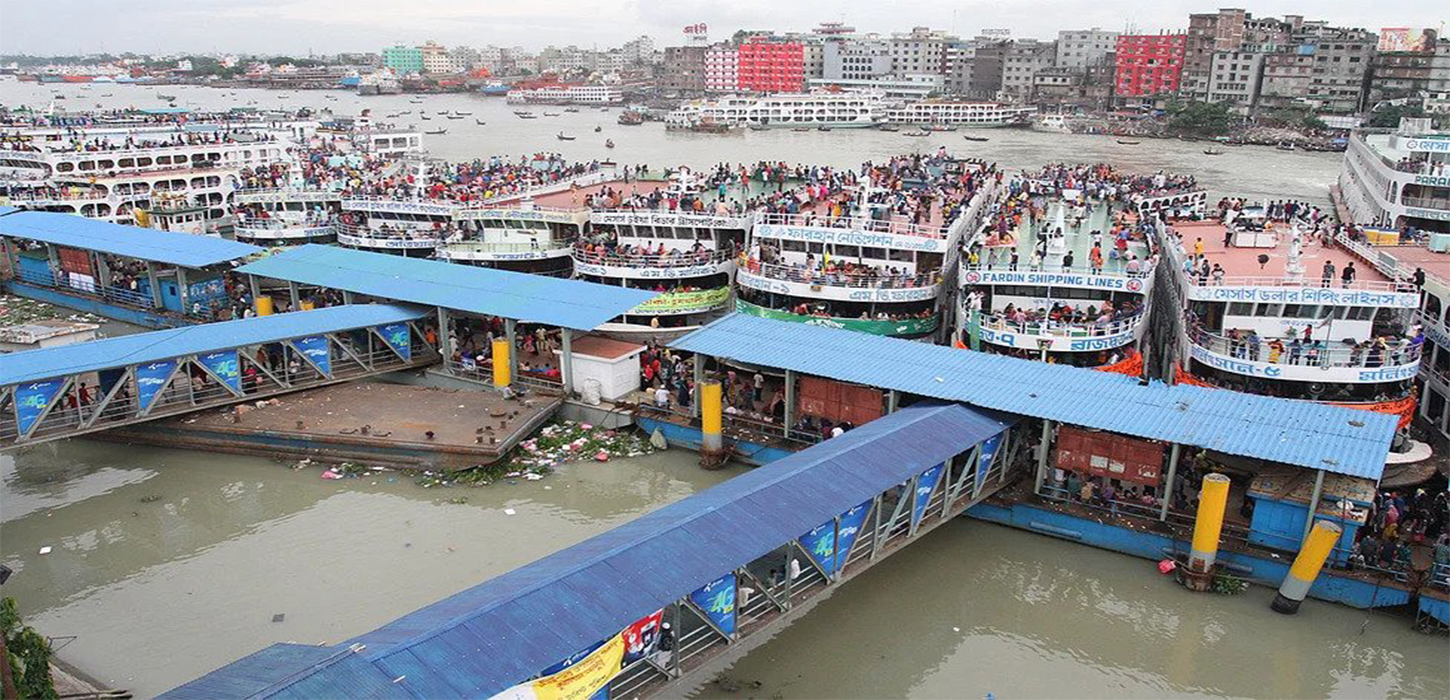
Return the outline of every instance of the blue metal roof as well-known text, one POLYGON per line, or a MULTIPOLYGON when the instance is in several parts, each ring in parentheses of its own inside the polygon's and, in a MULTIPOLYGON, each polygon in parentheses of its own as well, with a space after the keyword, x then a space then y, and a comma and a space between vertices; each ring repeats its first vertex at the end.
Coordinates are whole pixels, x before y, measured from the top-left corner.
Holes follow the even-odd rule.
POLYGON ((0 386, 55 377, 158 361, 188 355, 416 319, 426 316, 426 310, 403 305, 377 304, 340 306, 169 329, 56 347, 24 351, 0 356, 0 386))
POLYGON ((1371 412, 1201 387, 1155 383, 1145 386, 1126 376, 835 329, 732 314, 674 342, 671 347, 738 361, 883 388, 1056 421, 1358 477, 1379 480, 1398 418, 1371 412))
POLYGON ((17 212, 21 210, 16 207, 10 206, 0 206, 0 216, 5 216, 17 212))
POLYGON ((70 214, 35 211, 24 211, 0 217, 0 235, 15 237, 189 268, 199 268, 240 259, 264 250, 256 246, 207 236, 165 231, 115 224, 70 214))
MULTIPOLYGON (((545 668, 621 630, 625 626, 681 598, 724 573, 744 565, 872 497, 1000 432, 1010 425, 1011 418, 957 404, 917 404, 660 509, 607 532, 409 614, 333 649, 363 644, 366 648, 351 656, 365 658, 385 678, 415 698, 488 697, 538 674, 545 668)), ((250 656, 160 696, 166 698, 302 697, 289 691, 304 682, 320 696, 377 697, 358 680, 359 669, 319 666, 311 652, 297 655, 287 674, 273 669, 273 656, 260 663, 250 656)))
POLYGON ((239 268, 241 272, 413 303, 580 330, 591 330, 656 296, 653 292, 488 268, 424 260, 315 244, 310 244, 283 251, 239 268))

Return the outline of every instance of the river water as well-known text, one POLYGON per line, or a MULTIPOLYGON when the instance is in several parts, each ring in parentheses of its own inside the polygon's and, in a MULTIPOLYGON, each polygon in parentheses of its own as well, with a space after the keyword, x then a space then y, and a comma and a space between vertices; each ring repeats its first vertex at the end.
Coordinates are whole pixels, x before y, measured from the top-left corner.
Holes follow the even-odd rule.
MULTIPOLYGON (((474 489, 425 490, 398 475, 324 482, 315 468, 295 471, 268 460, 75 440, 0 456, 0 560, 17 570, 3 593, 17 598, 26 620, 64 645, 61 656, 108 683, 147 697, 276 641, 337 642, 728 478, 738 471, 703 472, 689 453, 675 451, 603 464, 571 464, 543 481, 474 489)), ((697 690, 697 697, 1144 697, 1189 696, 1298 697, 1445 697, 1450 694, 1450 649, 1444 639, 1414 634, 1405 616, 1361 612, 1310 600, 1293 619, 1269 613, 1270 590, 1257 588, 1237 597, 1189 594, 1155 573, 1152 563, 976 521, 962 520, 943 527, 849 584, 726 672, 747 686, 733 695, 713 683, 697 690)), ((415 106, 402 96, 326 99, 324 94, 166 87, 185 106, 331 107, 344 114, 369 106, 380 114, 418 108, 472 111, 468 119, 418 122, 450 133, 424 139, 432 154, 449 159, 555 151, 573 159, 606 158, 658 166, 767 159, 844 166, 937 145, 1020 169, 1054 161, 1112 161, 1128 169, 1191 171, 1215 194, 1325 201, 1339 157, 1247 147, 1209 158, 1199 144, 1145 140, 1138 146, 1120 146, 1112 138, 995 130, 987 143, 969 143, 950 133, 921 140, 883 132, 754 132, 725 136, 666 133, 661 125, 616 126, 617 110, 520 121, 498 97, 434 96, 415 106), (554 140, 561 129, 579 140, 554 140)), ((45 106, 53 92, 68 94, 64 107, 159 106, 148 89, 119 86, 41 86, 0 81, 0 104, 45 106)))

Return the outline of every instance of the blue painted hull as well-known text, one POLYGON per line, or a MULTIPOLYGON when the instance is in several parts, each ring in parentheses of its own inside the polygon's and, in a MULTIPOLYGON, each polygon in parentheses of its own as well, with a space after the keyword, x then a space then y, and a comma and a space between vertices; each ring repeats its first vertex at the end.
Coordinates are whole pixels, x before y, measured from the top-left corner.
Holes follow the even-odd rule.
MULTIPOLYGON (((662 430, 670 445, 683 447, 697 451, 701 448, 702 436, 699 429, 646 417, 636 417, 636 424, 651 435, 657 428, 662 430)), ((793 454, 788 450, 756 443, 736 441, 732 444, 737 453, 737 459, 753 466, 760 466, 793 454)))
MULTIPOLYGON (((1175 549, 1173 539, 1161 534, 1130 529, 1020 503, 1007 506, 983 502, 965 513, 971 517, 1156 561, 1175 549)), ((1308 592, 1311 597, 1363 609, 1402 605, 1410 602, 1410 591, 1342 576, 1326 569, 1308 592)), ((1281 559, 1220 550, 1217 561, 1235 575, 1265 586, 1279 587, 1288 572, 1293 557, 1286 555, 1281 559)), ((1177 549, 1182 550, 1186 546, 1180 543, 1177 549)))
POLYGON ((98 300, 61 293, 54 290, 38 286, 11 281, 5 285, 6 289, 15 295, 93 314, 147 328, 162 329, 177 327, 185 324, 178 319, 111 304, 98 300))

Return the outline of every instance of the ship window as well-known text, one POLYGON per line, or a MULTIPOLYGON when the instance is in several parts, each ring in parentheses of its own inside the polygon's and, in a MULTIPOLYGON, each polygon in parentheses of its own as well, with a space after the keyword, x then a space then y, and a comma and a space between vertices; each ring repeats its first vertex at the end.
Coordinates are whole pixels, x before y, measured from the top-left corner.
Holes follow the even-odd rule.
POLYGON ((915 255, 914 251, 906 250, 891 249, 889 252, 889 260, 900 262, 915 262, 915 255))
POLYGON ((144 167, 152 165, 152 159, 149 157, 142 156, 144 157, 138 157, 136 161, 137 165, 141 167, 144 167))
POLYGON ((834 255, 845 257, 858 257, 861 255, 859 247, 848 245, 834 245, 834 255))
POLYGON ((1226 315, 1235 316, 1249 316, 1253 315, 1253 304, 1248 302, 1233 302, 1228 305, 1226 315))
POLYGON ((135 166, 135 159, 131 158, 122 158, 117 161, 120 168, 130 168, 135 166))
POLYGON ((57 172, 70 172, 74 170, 74 164, 67 162, 58 163, 56 168, 57 172))
POLYGON ((1371 307, 1350 307, 1349 314, 1348 312, 1345 319, 1350 320, 1367 321, 1373 319, 1375 312, 1375 308, 1371 307))
POLYGON ((806 252, 806 246, 804 241, 788 240, 783 240, 781 243, 781 250, 789 252, 806 252))

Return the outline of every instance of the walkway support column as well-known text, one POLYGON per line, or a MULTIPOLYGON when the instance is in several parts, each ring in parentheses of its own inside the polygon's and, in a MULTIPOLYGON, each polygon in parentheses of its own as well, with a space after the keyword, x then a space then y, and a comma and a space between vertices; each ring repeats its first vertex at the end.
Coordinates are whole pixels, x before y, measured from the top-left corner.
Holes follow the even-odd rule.
POLYGON ((572 330, 568 328, 561 328, 561 376, 566 399, 572 397, 574 389, 574 380, 572 364, 572 330))
POLYGON ((1230 479, 1221 473, 1210 473, 1204 477, 1201 488, 1188 568, 1189 587, 1194 590, 1206 590, 1211 582, 1211 573, 1215 564, 1230 483, 1230 479))
POLYGON ((1053 424, 1051 420, 1044 419, 1041 439, 1038 446, 1037 465, 1034 490, 1034 494, 1041 495, 1047 471, 1047 463, 1053 424))
POLYGON ((437 319, 437 330, 439 338, 440 354, 442 355, 446 372, 452 373, 452 364, 453 345, 448 310, 441 306, 436 309, 437 319))
POLYGON ((705 356, 697 352, 692 359, 694 387, 695 387, 692 405, 692 412, 695 418, 701 417, 701 408, 703 400, 702 395, 702 389, 705 379, 704 367, 705 363, 705 356))
POLYGON ((176 281, 182 316, 191 313, 186 270, 185 268, 179 266, 175 268, 176 276, 176 281))
POLYGON ((712 379, 702 383, 701 388, 702 464, 708 468, 718 465, 715 460, 723 456, 723 411, 722 386, 718 380, 712 379))
POLYGON ((512 355, 509 338, 495 338, 492 342, 492 374, 494 387, 502 390, 511 384, 512 355))
POLYGON ((785 399, 783 426, 785 436, 790 437, 796 418, 796 376, 794 371, 786 369, 784 381, 785 385, 785 399))
POLYGON ((148 283, 152 299, 152 308, 162 308, 164 304, 157 274, 154 263, 150 261, 146 261, 146 268, 148 283))
POLYGON ((1307 512, 1303 538, 1301 540, 1301 547, 1307 542, 1315 523, 1315 515, 1320 504, 1325 476, 1325 470, 1316 470, 1315 480, 1309 502, 1307 512))
POLYGON ((1173 443, 1171 448, 1168 467, 1164 484, 1164 489, 1160 495, 1160 521, 1166 521, 1171 503, 1177 466, 1180 458, 1181 444, 1173 443))
POLYGON ((294 281, 288 280, 288 291, 289 295, 290 311, 297 311, 301 310, 301 303, 299 285, 294 281))
POLYGON ((518 368, 517 351, 517 334, 516 321, 512 319, 505 319, 505 337, 509 348, 508 365, 511 377, 517 375, 518 368))
POLYGON ((1328 557, 1341 536, 1342 530, 1338 524, 1329 521, 1321 520, 1312 523, 1311 529, 1289 572, 1271 604, 1271 609, 1282 614, 1295 614, 1316 579, 1328 557))

